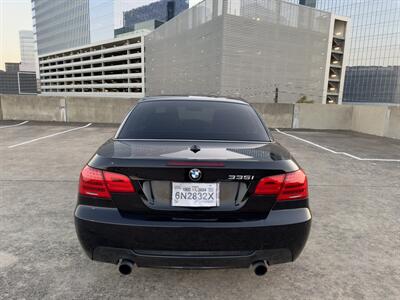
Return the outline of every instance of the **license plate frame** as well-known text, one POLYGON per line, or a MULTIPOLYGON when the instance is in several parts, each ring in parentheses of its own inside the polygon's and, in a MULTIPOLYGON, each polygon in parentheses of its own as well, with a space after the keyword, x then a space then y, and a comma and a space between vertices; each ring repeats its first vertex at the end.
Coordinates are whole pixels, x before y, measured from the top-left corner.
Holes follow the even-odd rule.
POLYGON ((219 197, 220 187, 219 183, 209 183, 187 182, 172 182, 171 206, 176 207, 190 207, 194 208, 203 207, 207 208, 216 207, 220 206, 220 201, 219 197))

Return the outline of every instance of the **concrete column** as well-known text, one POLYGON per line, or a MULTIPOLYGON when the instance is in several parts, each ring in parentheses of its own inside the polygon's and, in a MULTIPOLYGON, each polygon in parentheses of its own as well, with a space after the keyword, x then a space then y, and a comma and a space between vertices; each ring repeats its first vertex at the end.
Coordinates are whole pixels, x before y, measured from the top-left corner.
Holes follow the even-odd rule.
POLYGON ((67 115, 66 104, 66 100, 65 98, 61 98, 60 101, 60 120, 63 122, 67 122, 67 115))

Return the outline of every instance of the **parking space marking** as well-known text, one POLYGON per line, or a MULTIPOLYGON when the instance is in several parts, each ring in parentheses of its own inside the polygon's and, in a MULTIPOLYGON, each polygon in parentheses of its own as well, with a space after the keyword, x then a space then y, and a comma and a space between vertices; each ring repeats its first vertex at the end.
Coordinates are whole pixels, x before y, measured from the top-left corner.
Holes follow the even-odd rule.
POLYGON ((63 134, 74 131, 86 128, 92 125, 92 123, 89 123, 83 126, 70 129, 52 134, 45 136, 44 136, 30 140, 20 143, 14 145, 8 146, 9 149, 13 148, 27 144, 38 141, 44 139, 49 138, 63 134))
POLYGON ((7 128, 15 127, 23 125, 29 122, 30 121, 24 121, 22 122, 17 124, 2 126, 0 126, 0 129, 7 128))
POLYGON ((323 146, 307 140, 285 132, 280 131, 279 129, 275 129, 277 132, 282 134, 293 138, 309 144, 316 147, 324 150, 334 154, 343 155, 361 161, 365 161, 394 162, 400 162, 400 159, 390 159, 370 158, 361 158, 357 156, 350 154, 346 152, 338 152, 323 146))

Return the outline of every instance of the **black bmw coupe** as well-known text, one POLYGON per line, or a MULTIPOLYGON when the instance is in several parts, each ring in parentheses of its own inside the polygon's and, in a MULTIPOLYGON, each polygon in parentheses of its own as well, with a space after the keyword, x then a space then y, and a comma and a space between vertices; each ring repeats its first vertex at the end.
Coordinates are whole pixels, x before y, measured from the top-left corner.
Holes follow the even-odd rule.
POLYGON ((264 123, 252 107, 244 101, 224 98, 168 96, 144 98, 130 111, 114 137, 101 146, 81 172, 75 218, 76 231, 82 247, 91 259, 116 264, 122 274, 129 274, 133 267, 206 268, 252 267, 257 276, 265 274, 269 265, 294 261, 302 251, 309 234, 311 223, 311 213, 309 208, 307 177, 288 151, 275 141, 264 123))

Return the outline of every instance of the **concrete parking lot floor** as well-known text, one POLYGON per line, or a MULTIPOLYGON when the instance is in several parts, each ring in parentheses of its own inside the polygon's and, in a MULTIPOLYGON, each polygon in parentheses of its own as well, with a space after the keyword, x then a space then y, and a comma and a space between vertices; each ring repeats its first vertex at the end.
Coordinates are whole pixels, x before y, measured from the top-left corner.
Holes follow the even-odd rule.
POLYGON ((0 299, 92 299, 96 298, 165 299, 336 299, 400 299, 400 180, 399 141, 345 132, 313 131, 288 131, 287 133, 337 151, 343 151, 362 158, 374 157, 394 159, 390 162, 372 161, 360 161, 347 156, 332 153, 282 133, 274 132, 275 138, 290 150, 309 175, 313 223, 310 238, 300 258, 293 263, 272 266, 265 277, 256 277, 248 269, 220 270, 178 270, 137 268, 130 276, 122 277, 115 266, 90 261, 82 252, 74 231, 73 217, 79 172, 97 148, 116 132, 116 127, 92 125, 88 127, 56 135, 54 134, 86 125, 78 124, 28 123, 13 127, 3 127, 20 122, 0 123, 0 299), (15 147, 10 147, 30 140, 34 141, 15 147))

